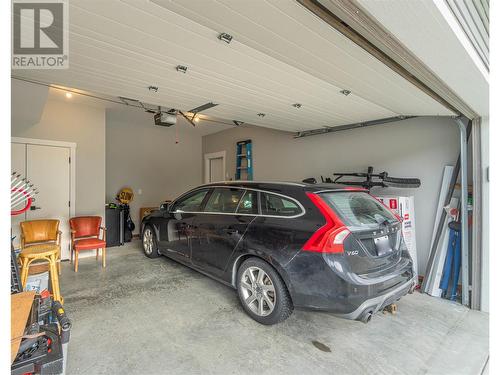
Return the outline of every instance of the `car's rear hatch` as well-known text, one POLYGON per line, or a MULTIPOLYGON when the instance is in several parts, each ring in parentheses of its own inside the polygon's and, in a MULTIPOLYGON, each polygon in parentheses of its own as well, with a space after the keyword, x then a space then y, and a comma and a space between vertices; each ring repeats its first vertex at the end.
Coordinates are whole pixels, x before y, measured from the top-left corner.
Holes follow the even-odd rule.
POLYGON ((333 210, 337 217, 350 232, 343 242, 344 257, 352 272, 362 277, 369 278, 385 277, 398 272, 408 264, 408 258, 402 258, 402 251, 405 247, 401 232, 401 222, 395 215, 380 202, 365 191, 344 191, 323 192, 318 194, 325 203, 333 210))

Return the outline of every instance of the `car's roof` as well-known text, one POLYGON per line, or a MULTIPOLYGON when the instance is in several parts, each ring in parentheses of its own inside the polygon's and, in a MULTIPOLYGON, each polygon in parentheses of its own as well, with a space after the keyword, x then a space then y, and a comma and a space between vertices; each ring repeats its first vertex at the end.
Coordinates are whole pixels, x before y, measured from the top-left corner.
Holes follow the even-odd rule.
POLYGON ((226 186, 243 187, 261 189, 265 190, 268 189, 275 190, 280 188, 289 190, 295 188, 310 191, 321 191, 356 190, 365 191, 366 189, 358 186, 354 187, 341 184, 329 183, 323 183, 313 184, 301 182, 277 181, 254 181, 238 180, 236 181, 225 181, 215 182, 203 185, 203 187, 218 186, 226 186))

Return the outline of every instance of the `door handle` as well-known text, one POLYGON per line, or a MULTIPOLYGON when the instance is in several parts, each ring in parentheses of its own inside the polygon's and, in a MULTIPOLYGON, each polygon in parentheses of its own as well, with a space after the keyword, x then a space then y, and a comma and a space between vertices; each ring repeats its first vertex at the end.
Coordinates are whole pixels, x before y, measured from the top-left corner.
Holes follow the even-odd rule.
POLYGON ((234 234, 238 234, 238 230, 236 229, 228 229, 227 228, 226 233, 230 235, 234 234))
POLYGON ((41 209, 41 207, 33 206, 33 204, 30 208, 30 210, 37 210, 41 209))

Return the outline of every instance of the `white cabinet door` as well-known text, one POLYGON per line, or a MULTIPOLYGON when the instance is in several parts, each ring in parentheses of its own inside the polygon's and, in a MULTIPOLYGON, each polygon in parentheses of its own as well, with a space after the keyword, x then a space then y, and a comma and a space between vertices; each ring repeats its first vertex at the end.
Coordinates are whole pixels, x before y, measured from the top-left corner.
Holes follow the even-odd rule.
POLYGON ((59 219, 62 233, 61 250, 61 259, 68 259, 70 242, 69 225, 68 221, 70 217, 70 149, 65 147, 26 144, 26 173, 28 180, 36 186, 39 192, 36 196, 36 199, 31 208, 26 214, 26 220, 47 219, 59 219))

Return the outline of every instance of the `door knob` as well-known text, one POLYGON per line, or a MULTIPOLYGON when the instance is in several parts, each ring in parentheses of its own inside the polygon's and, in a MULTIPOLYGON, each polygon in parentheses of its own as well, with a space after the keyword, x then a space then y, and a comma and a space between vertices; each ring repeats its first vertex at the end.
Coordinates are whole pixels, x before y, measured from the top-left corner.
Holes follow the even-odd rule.
POLYGON ((238 230, 236 229, 229 229, 225 232, 230 235, 234 234, 238 234, 238 230))
POLYGON ((30 210, 36 210, 41 209, 41 207, 33 206, 32 207, 31 205, 30 210))

